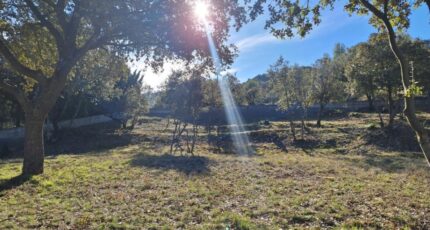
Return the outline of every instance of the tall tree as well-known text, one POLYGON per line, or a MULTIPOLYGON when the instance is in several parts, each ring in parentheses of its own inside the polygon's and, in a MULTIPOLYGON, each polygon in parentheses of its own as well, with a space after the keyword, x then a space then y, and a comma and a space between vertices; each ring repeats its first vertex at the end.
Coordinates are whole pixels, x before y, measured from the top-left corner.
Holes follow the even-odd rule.
MULTIPOLYGON (((44 150, 42 130, 45 118, 56 102, 65 86, 70 72, 77 62, 85 56, 88 51, 103 48, 114 51, 117 55, 141 57, 158 67, 167 57, 188 59, 196 55, 210 57, 206 35, 193 13, 193 2, 187 1, 167 0, 163 1, 117 0, 1 0, 0 5, 0 54, 7 61, 9 66, 27 83, 25 89, 6 78, 2 77, 0 81, 0 89, 16 98, 25 112, 25 125, 26 129, 24 151, 23 174, 39 174, 43 172, 44 150)), ((213 26, 213 36, 218 50, 225 62, 230 62, 232 57, 229 47, 224 44, 232 21, 238 29, 244 20, 243 14, 244 10, 239 5, 237 0, 233 1, 213 1, 208 18, 213 26)))
POLYGON ((336 66, 334 62, 327 54, 322 58, 317 60, 314 65, 312 71, 312 83, 313 81, 312 90, 312 95, 313 101, 319 105, 319 109, 316 126, 321 128, 321 122, 323 115, 325 107, 327 104, 337 99, 343 98, 344 94, 342 84, 339 78, 338 74, 336 70, 337 64, 336 66))
POLYGON ((349 49, 347 61, 345 68, 345 74, 347 78, 348 84, 349 94, 356 98, 360 97, 361 95, 365 95, 367 99, 368 103, 368 108, 370 112, 375 110, 374 102, 377 88, 375 78, 376 77, 372 70, 373 65, 371 55, 370 57, 371 48, 369 44, 365 43, 361 43, 349 49))
MULTIPOLYGON (((377 0, 373 1, 363 0, 350 0, 345 2, 344 9, 350 13, 355 13, 361 15, 371 15, 369 23, 375 27, 384 31, 389 42, 391 50, 395 57, 399 65, 400 69, 399 73, 402 83, 404 98, 404 112, 410 126, 415 132, 422 151, 430 166, 430 139, 429 132, 418 118, 416 114, 416 110, 414 100, 415 93, 418 92, 416 83, 412 81, 410 73, 412 69, 407 58, 402 50, 399 48, 397 32, 408 28, 410 23, 411 5, 409 1, 403 0, 394 1, 390 0, 377 0)), ((291 37, 297 32, 301 36, 307 35, 312 29, 314 25, 318 25, 321 21, 321 10, 327 8, 333 9, 337 1, 333 0, 322 0, 314 2, 305 1, 275 0, 277 1, 256 0, 250 15, 255 18, 264 12, 264 7, 267 1, 269 11, 271 16, 267 21, 266 26, 274 35, 280 38, 291 37)), ((425 4, 423 0, 413 2, 416 7, 425 4)), ((429 1, 425 0, 425 2, 429 7, 429 1)))

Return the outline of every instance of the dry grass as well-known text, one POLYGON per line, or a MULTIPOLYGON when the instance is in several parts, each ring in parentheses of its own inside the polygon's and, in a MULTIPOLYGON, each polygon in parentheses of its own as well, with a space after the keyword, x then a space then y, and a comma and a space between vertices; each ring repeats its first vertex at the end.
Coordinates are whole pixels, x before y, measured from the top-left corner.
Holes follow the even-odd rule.
POLYGON ((420 153, 400 152, 364 144, 359 136, 371 122, 376 122, 376 116, 364 117, 325 122, 322 129, 312 128, 307 142, 293 143, 288 135, 288 123, 274 122, 269 126, 255 126, 254 132, 273 132, 286 139, 287 152, 280 150, 276 144, 255 135, 254 144, 258 155, 250 157, 232 155, 214 154, 206 144, 200 142, 195 156, 165 155, 167 132, 164 128, 165 121, 152 120, 132 133, 133 139, 127 145, 101 151, 94 151, 79 155, 62 155, 46 159, 46 174, 27 179, 9 180, 20 173, 20 161, 0 162, 0 228, 31 229, 37 228, 58 229, 243 229, 361 228, 390 229, 397 228, 430 229, 430 176, 429 169, 420 153))

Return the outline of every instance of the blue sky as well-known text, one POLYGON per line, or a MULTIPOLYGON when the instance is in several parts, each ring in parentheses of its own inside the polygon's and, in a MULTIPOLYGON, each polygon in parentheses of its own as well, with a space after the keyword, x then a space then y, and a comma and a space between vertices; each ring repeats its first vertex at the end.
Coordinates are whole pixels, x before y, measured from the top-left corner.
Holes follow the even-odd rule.
MULTIPOLYGON (((238 32, 233 32, 230 41, 238 46, 240 51, 239 55, 232 66, 230 71, 235 72, 238 78, 243 81, 265 72, 281 55, 292 64, 310 65, 317 59, 323 56, 324 53, 331 53, 335 44, 339 42, 344 44, 349 47, 358 43, 366 40, 370 34, 377 31, 368 23, 368 17, 354 15, 350 16, 343 10, 343 5, 339 5, 332 11, 324 11, 322 17, 322 23, 318 26, 305 38, 295 38, 284 40, 279 40, 270 35, 264 28, 265 18, 260 18, 256 21, 245 26, 238 32)), ((414 10, 411 19, 411 26, 408 31, 411 36, 426 39, 430 39, 430 19, 428 10, 425 6, 414 10)))
MULTIPOLYGON (((238 78, 242 82, 259 74, 265 73, 268 69, 281 55, 292 64, 310 65, 317 59, 322 57, 325 52, 331 54, 335 44, 339 42, 344 44, 349 47, 366 40, 370 34, 377 31, 372 26, 368 24, 368 17, 355 15, 349 16, 343 9, 342 2, 338 2, 333 11, 326 10, 322 15, 322 23, 304 38, 294 38, 280 41, 264 30, 265 17, 261 17, 257 20, 242 27, 239 32, 232 32, 229 42, 236 44, 239 49, 239 55, 229 71, 235 73, 238 78)), ((411 26, 408 32, 411 36, 423 39, 430 39, 430 19, 427 7, 424 6, 418 9, 414 9, 411 18, 411 26)), ((161 73, 155 73, 153 70, 149 69, 144 72, 144 82, 154 88, 158 88, 172 71, 181 68, 181 64, 166 63, 161 73)))

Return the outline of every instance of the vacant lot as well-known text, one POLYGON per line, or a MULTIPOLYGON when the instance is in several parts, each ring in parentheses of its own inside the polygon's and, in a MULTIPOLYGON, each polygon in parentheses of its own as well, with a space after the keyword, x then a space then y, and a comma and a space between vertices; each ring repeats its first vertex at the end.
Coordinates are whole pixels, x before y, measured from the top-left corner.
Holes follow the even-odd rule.
POLYGON ((420 153, 406 150, 400 145, 388 148, 383 141, 368 141, 372 133, 383 139, 392 138, 377 130, 377 116, 357 114, 351 118, 325 122, 323 128, 318 129, 310 125, 310 130, 305 136, 306 140, 292 142, 286 121, 250 125, 251 135, 257 154, 250 157, 227 154, 216 154, 204 141, 205 137, 202 132, 195 156, 183 155, 166 155, 169 135, 165 120, 149 120, 130 133, 116 132, 85 136, 73 141, 64 141, 72 149, 76 145, 77 152, 70 152, 64 149, 64 154, 47 157, 45 175, 27 178, 19 178, 21 161, 9 160, 0 163, 0 229, 10 228, 87 229, 234 229, 345 228, 397 228, 430 229, 430 175, 428 166, 420 153), (287 150, 281 148, 273 136, 283 140, 287 150))

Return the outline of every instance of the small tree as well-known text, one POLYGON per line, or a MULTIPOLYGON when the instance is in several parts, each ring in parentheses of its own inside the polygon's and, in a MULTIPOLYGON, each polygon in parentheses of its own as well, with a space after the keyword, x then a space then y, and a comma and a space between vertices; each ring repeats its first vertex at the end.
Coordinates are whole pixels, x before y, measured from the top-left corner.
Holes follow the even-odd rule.
POLYGON ((143 86, 143 76, 141 76, 140 72, 136 71, 127 75, 123 75, 116 83, 115 87, 119 92, 117 98, 114 98, 112 102, 113 106, 113 116, 117 116, 120 120, 124 129, 129 128, 134 129, 139 117, 143 115, 147 110, 147 104, 142 92, 143 86), (131 120, 130 126, 127 126, 129 120, 131 120))
POLYGON ((321 121, 323 116, 324 110, 326 105, 330 102, 336 101, 344 96, 343 88, 342 83, 338 74, 341 74, 336 71, 336 63, 330 59, 330 58, 327 54, 322 58, 317 60, 314 65, 312 71, 312 83, 313 81, 312 90, 312 97, 313 101, 319 105, 318 117, 316 122, 317 127, 321 127, 321 121))
POLYGON ((368 107, 369 111, 374 111, 375 109, 374 103, 377 87, 375 79, 375 75, 371 69, 373 65, 372 60, 369 53, 370 53, 371 47, 366 43, 361 43, 349 49, 348 56, 348 60, 345 67, 345 75, 347 76, 349 89, 349 93, 355 97, 360 97, 361 95, 365 95, 367 99, 368 103, 368 107))
POLYGON ((193 154, 194 151, 198 133, 198 119, 203 107, 203 79, 201 76, 202 73, 200 68, 196 67, 195 69, 184 71, 178 71, 171 74, 168 79, 164 88, 163 104, 165 104, 173 117, 173 123, 175 126, 172 133, 172 138, 170 148, 170 154, 177 150, 183 151, 183 142, 185 142, 187 153, 193 154), (187 128, 190 122, 192 124, 191 135, 187 128))
MULTIPOLYGON (((279 99, 277 103, 280 109, 287 111, 291 109, 300 109, 301 113, 301 138, 304 139, 305 127, 305 121, 307 114, 307 110, 311 102, 311 88, 310 69, 305 67, 299 67, 298 65, 290 66, 281 56, 276 63, 269 69, 269 76, 272 80, 274 90, 278 93, 279 99)), ((294 140, 296 139, 295 130, 295 126, 292 118, 290 117, 289 121, 291 130, 294 140)))

